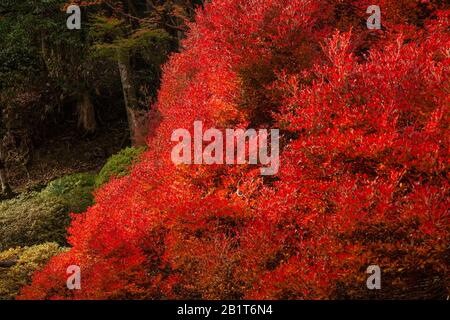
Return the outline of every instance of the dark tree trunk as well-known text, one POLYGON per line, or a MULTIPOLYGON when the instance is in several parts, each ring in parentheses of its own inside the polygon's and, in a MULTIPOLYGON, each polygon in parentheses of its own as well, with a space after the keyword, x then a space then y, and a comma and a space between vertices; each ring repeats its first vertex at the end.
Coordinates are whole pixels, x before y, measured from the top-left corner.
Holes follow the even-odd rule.
POLYGON ((83 129, 87 133, 94 133, 97 127, 97 124, 95 116, 95 110, 90 97, 89 93, 86 89, 79 97, 77 102, 78 122, 78 126, 83 129))
POLYGON ((147 112, 143 110, 140 110, 137 99, 136 90, 132 76, 129 53, 124 49, 118 49, 118 64, 121 80, 128 122, 130 133, 130 139, 133 146, 140 146, 145 145, 145 138, 148 130, 147 127, 148 121, 147 116, 147 112))
POLYGON ((0 177, 1 193, 4 195, 8 196, 12 194, 12 191, 8 182, 7 174, 5 165, 4 152, 1 140, 0 143, 0 177))

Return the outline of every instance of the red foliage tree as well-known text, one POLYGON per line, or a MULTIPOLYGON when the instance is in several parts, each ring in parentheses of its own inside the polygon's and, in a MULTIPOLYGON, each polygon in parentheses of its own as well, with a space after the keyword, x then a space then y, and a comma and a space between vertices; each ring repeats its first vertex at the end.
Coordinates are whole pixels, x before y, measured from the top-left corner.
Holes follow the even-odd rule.
POLYGON ((200 10, 180 53, 174 55, 166 66, 157 106, 162 120, 149 137, 149 150, 130 176, 115 180, 97 192, 95 205, 84 214, 75 217, 70 230, 70 251, 52 259, 45 269, 35 274, 32 285, 23 289, 20 299, 33 299, 210 298, 306 298, 367 297, 365 268, 372 263, 381 266, 387 296, 373 292, 376 297, 401 297, 410 292, 432 297, 448 295, 449 191, 448 174, 449 80, 449 52, 448 11, 437 11, 445 6, 438 1, 410 1, 405 15, 396 9, 398 1, 382 1, 384 31, 364 31, 366 1, 339 1, 277 0, 255 1, 215 0, 200 10), (170 159, 172 131, 178 128, 191 129, 195 120, 202 120, 205 127, 276 127, 282 130, 281 169, 276 177, 262 178, 255 166, 174 166, 170 159), (66 268, 73 264, 81 266, 82 290, 69 291, 66 287, 66 268))

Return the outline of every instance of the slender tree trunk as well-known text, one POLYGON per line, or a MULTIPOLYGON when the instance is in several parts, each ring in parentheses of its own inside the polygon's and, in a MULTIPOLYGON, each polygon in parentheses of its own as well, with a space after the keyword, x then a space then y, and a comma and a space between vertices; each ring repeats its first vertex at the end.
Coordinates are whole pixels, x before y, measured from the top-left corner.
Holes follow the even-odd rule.
POLYGON ((128 122, 130 133, 130 138, 133 146, 140 146, 145 145, 145 139, 147 132, 147 125, 148 121, 147 116, 147 112, 139 109, 135 86, 133 82, 131 70, 129 52, 124 49, 118 49, 118 65, 121 79, 128 122))
POLYGON ((96 122, 94 105, 92 103, 88 90, 84 90, 78 99, 77 103, 78 121, 78 126, 83 129, 87 133, 94 133, 97 127, 97 122, 96 122))
POLYGON ((8 181, 5 164, 4 159, 4 152, 1 140, 0 142, 0 179, 1 189, 1 193, 5 195, 9 195, 13 192, 12 191, 8 182, 8 181))

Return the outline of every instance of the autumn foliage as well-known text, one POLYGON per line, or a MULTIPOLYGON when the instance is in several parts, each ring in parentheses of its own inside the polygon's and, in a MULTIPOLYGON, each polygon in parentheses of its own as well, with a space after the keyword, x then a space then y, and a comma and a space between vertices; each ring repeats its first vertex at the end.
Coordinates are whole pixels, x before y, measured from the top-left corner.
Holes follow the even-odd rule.
POLYGON ((383 13, 383 30, 367 30, 365 12, 371 1, 305 0, 215 0, 199 10, 181 52, 172 56, 164 71, 163 83, 155 109, 158 113, 148 140, 149 149, 129 176, 114 180, 97 192, 95 205, 82 215, 74 215, 69 238, 71 250, 54 257, 42 271, 35 274, 32 285, 22 290, 21 299, 233 299, 424 298, 442 298, 450 293, 449 246, 450 241, 449 184, 449 71, 450 54, 449 11, 441 1, 378 1, 383 13), (280 128, 282 135, 281 166, 275 177, 261 177, 256 166, 196 165, 174 167, 170 158, 172 131, 178 128, 192 129, 195 120, 203 120, 205 127, 228 128, 280 128), (383 290, 376 292, 366 289, 366 267, 379 264, 383 275, 383 290), (66 270, 69 265, 80 265, 82 272, 82 290, 66 290, 66 270))

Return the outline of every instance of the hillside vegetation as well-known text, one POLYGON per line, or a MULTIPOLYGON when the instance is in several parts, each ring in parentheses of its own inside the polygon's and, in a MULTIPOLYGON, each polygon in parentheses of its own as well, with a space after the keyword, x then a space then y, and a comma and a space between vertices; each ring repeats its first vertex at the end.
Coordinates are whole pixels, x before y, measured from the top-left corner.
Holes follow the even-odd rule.
POLYGON ((94 205, 71 221, 68 240, 71 249, 56 256, 42 269, 34 274, 32 283, 21 290, 19 299, 232 299, 445 298, 450 294, 448 265, 450 236, 449 203, 449 66, 450 58, 449 7, 444 1, 378 1, 383 10, 383 29, 369 31, 365 25, 367 7, 373 3, 363 0, 272 0, 268 1, 212 0, 199 9, 179 53, 173 54, 163 69, 162 84, 155 107, 161 121, 150 129, 148 148, 128 176, 112 180, 96 192, 94 205), (275 176, 261 177, 258 165, 175 165, 171 160, 171 134, 180 127, 192 132, 194 121, 202 121, 205 128, 279 128, 281 133, 280 170, 275 176), (66 290, 65 270, 71 265, 79 265, 82 273, 83 290, 66 290), (381 269, 383 290, 366 290, 366 268, 377 264, 381 269))

